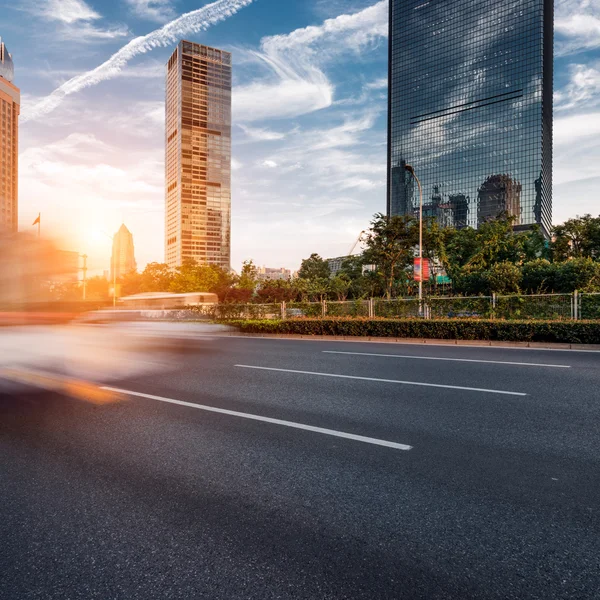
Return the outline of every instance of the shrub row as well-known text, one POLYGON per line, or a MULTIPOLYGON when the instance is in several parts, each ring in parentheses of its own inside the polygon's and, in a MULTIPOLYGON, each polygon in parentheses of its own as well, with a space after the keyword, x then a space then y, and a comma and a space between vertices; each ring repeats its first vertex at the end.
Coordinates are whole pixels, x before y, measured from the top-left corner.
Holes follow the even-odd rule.
POLYGON ((309 319, 304 318, 283 320, 246 320, 226 321, 231 325, 246 333, 383 337, 439 339, 539 342, 600 344, 600 324, 596 321, 507 321, 460 319, 433 320, 411 319, 369 319, 353 318, 309 319))

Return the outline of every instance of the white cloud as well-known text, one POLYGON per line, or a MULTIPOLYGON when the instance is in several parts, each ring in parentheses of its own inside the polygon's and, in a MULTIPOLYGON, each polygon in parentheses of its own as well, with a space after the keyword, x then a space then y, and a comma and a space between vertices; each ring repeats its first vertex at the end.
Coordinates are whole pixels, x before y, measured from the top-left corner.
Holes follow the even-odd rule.
POLYGON ((333 97, 333 87, 324 74, 315 72, 309 77, 303 77, 297 74, 287 75, 275 83, 253 83, 249 85, 235 88, 233 94, 233 112, 234 120, 241 121, 256 121, 275 118, 287 118, 294 117, 320 110, 331 105, 333 97))
MULTIPOLYGON (((364 199, 352 198, 352 194, 369 193, 369 197, 384 203, 386 169, 384 136, 373 128, 376 114, 369 108, 345 115, 340 123, 325 127, 316 126, 310 129, 291 131, 284 142, 276 142, 276 155, 269 144, 269 154, 259 158, 257 164, 268 169, 263 173, 261 182, 257 182, 255 176, 243 173, 236 176, 236 185, 249 190, 260 189, 261 204, 265 202, 268 194, 276 198, 285 190, 286 197, 306 195, 307 199, 296 206, 286 199, 286 209, 300 214, 313 197, 328 195, 328 207, 336 206, 335 211, 364 210, 369 203, 364 199), (346 195, 343 202, 336 202, 341 193, 346 195), (288 176, 291 171, 295 173, 293 177, 288 176)), ((336 120, 341 117, 328 117, 336 120)))
POLYGON ((325 51, 329 55, 336 54, 349 48, 358 51, 364 46, 388 35, 388 0, 382 0, 374 5, 353 14, 344 14, 332 19, 327 19, 321 26, 311 26, 293 31, 289 34, 272 36, 264 39, 261 45, 267 54, 271 55, 295 50, 304 53, 307 48, 318 46, 321 41, 326 40, 325 51))
POLYGON ((593 113, 573 115, 560 118, 554 120, 554 146, 560 146, 580 141, 583 138, 600 135, 600 111, 593 113))
POLYGON ((32 3, 30 9, 33 13, 50 20, 55 20, 70 24, 80 21, 87 21, 99 19, 102 17, 82 0, 43 0, 45 1, 32 3))
POLYGON ((348 146, 353 146, 359 143, 357 134, 369 130, 374 126, 377 116, 377 111, 368 109, 365 113, 356 118, 352 118, 345 121, 341 125, 322 131, 310 146, 310 150, 317 150, 329 148, 348 146))
POLYGON ((129 29, 124 26, 114 26, 107 28, 98 27, 93 23, 102 19, 101 15, 94 10, 82 0, 46 0, 41 2, 34 0, 24 5, 23 9, 37 17, 45 20, 59 23, 53 31, 53 35, 61 40, 75 40, 82 43, 111 40, 129 35, 129 29))
POLYGON ((585 107, 594 106, 600 104, 600 61, 590 65, 580 64, 573 64, 569 66, 570 76, 570 82, 562 89, 556 91, 554 97, 556 111, 562 111, 585 107))
POLYGON ((557 118, 554 123, 554 151, 553 182, 555 186, 553 220, 558 222, 575 214, 590 211, 590 203, 597 203, 596 193, 598 177, 598 158, 600 154, 600 112, 590 112, 557 118))
POLYGON ((590 177, 574 181, 570 180, 553 185, 553 223, 561 223, 577 215, 590 214, 598 216, 599 212, 597 197, 597 191, 600 184, 600 177, 592 175, 590 177))
POLYGON ((173 17, 175 13, 171 0, 126 0, 132 11, 137 16, 152 21, 163 22, 173 17))
POLYGON ((268 71, 269 75, 266 80, 235 86, 233 97, 234 118, 238 121, 256 121, 271 118, 289 118, 321 110, 333 104, 335 88, 322 69, 326 63, 345 53, 361 51, 364 47, 377 42, 387 36, 387 0, 383 0, 367 8, 352 14, 346 14, 324 21, 321 25, 302 28, 285 35, 279 35, 263 38, 259 52, 246 53, 246 59, 255 61, 268 71))
POLYGON ((388 80, 387 76, 385 77, 379 78, 373 81, 366 84, 365 87, 366 89, 375 90, 387 89, 388 85, 388 80))
POLYGON ((110 41, 125 37, 131 34, 129 30, 126 26, 114 26, 107 28, 103 28, 97 27, 90 23, 86 22, 82 23, 77 23, 76 26, 62 28, 59 33, 60 38, 64 40, 76 41, 82 43, 88 43, 98 41, 110 41))
POLYGON ((21 121, 25 122, 39 118, 51 112, 61 104, 65 97, 112 78, 121 71, 124 66, 135 57, 150 51, 157 47, 163 47, 180 40, 183 36, 206 29, 236 13, 241 9, 251 4, 253 0, 216 0, 216 1, 192 12, 187 13, 156 30, 144 36, 135 38, 122 48, 105 62, 91 71, 75 77, 63 84, 48 96, 31 107, 24 105, 21 121))
POLYGON ((558 35, 555 50, 557 55, 562 56, 576 53, 600 47, 600 0, 559 0, 556 4, 555 30, 558 35))
POLYGON ((246 125, 240 124, 239 126, 244 132, 247 138, 252 141, 272 141, 281 140, 285 138, 285 134, 283 133, 267 129, 251 127, 246 125))
POLYGON ((86 129, 100 135, 107 129, 106 124, 110 122, 111 137, 117 140, 121 140, 124 147, 137 139, 143 140, 152 139, 159 148, 164 142, 164 100, 129 100, 123 103, 119 111, 115 111, 106 106, 104 98, 100 97, 90 101, 83 97, 72 96, 65 101, 61 110, 47 116, 42 124, 35 128, 22 128, 22 134, 30 133, 34 135, 41 130, 57 131, 61 132, 86 129))

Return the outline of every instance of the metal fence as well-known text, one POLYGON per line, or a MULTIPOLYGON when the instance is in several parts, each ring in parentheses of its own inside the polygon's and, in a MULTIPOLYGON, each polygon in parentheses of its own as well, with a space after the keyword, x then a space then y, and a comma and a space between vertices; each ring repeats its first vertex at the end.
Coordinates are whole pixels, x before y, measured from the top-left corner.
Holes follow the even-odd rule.
POLYGON ((600 293, 578 293, 572 294, 502 295, 463 297, 424 297, 422 301, 414 297, 407 298, 355 300, 342 302, 334 301, 312 302, 288 302, 264 304, 222 304, 199 308, 195 312, 199 312, 205 317, 217 319, 266 319, 344 317, 422 318, 433 319, 461 318, 518 320, 574 320, 585 319, 600 320, 600 293))
POLYGON ((587 293, 578 295, 577 312, 577 318, 583 319, 600 320, 600 293, 587 293))

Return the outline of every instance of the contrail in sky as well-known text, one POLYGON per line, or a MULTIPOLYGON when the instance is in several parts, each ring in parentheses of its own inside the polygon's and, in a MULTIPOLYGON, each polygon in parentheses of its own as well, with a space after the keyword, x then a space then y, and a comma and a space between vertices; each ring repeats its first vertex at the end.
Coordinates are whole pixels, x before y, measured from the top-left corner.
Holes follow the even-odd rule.
POLYGON ((25 107, 24 113, 21 117, 21 123, 37 119, 58 107, 66 97, 101 82, 112 78, 117 75, 126 64, 135 57, 158 47, 164 47, 177 41, 186 35, 207 29, 233 15, 250 4, 255 0, 218 0, 199 9, 187 13, 146 35, 133 39, 105 62, 94 69, 70 79, 47 96, 30 107, 25 107))

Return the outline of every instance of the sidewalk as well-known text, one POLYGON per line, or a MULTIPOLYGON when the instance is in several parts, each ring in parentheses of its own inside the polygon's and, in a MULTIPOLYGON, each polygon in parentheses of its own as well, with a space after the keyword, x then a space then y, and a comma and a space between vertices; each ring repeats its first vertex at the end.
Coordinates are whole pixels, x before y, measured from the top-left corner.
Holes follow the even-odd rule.
POLYGON ((385 343, 391 344, 460 346, 483 347, 518 348, 557 350, 573 350, 595 352, 600 352, 600 345, 588 344, 555 343, 543 342, 521 342, 478 340, 456 340, 413 338, 373 337, 341 336, 286 334, 263 334, 245 333, 238 331, 220 334, 220 337, 242 337, 272 339, 289 339, 313 341, 331 341, 385 343))

